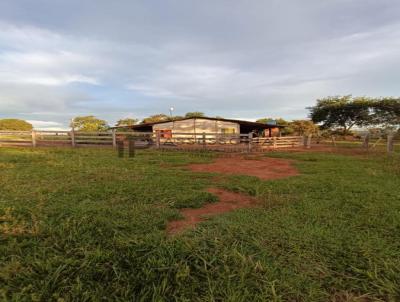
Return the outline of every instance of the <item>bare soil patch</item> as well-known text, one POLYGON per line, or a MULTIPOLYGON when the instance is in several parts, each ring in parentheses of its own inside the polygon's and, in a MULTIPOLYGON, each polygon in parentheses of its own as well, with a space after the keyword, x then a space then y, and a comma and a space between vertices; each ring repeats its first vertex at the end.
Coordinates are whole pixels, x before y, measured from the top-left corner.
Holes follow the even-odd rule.
POLYGON ((204 220, 208 217, 223 213, 232 211, 236 209, 243 208, 252 207, 257 204, 257 200, 254 198, 248 195, 231 192, 222 189, 214 188, 209 188, 207 191, 219 197, 219 201, 215 203, 211 203, 207 204, 200 208, 195 209, 191 208, 187 208, 181 209, 181 213, 184 217, 184 219, 169 222, 167 226, 167 232, 170 234, 175 234, 179 233, 184 230, 195 227, 196 224, 204 220))
MULTIPOLYGON (((268 158, 260 157, 250 157, 236 156, 234 157, 225 157, 217 158, 213 163, 205 164, 193 164, 188 166, 192 171, 201 172, 214 172, 233 175, 247 175, 259 177, 261 179, 271 179, 284 178, 290 176, 299 175, 298 170, 292 165, 292 161, 283 159, 268 158)), ((196 224, 206 219, 207 217, 235 210, 241 208, 254 207, 257 203, 257 199, 248 195, 231 192, 222 189, 210 188, 207 191, 219 197, 219 201, 215 203, 209 203, 200 208, 195 209, 191 208, 185 208, 180 211, 185 219, 169 222, 167 226, 167 232, 170 234, 175 234, 189 228, 193 228, 196 224)))
POLYGON ((192 171, 201 172, 214 172, 233 175, 247 175, 259 177, 261 179, 275 179, 298 175, 298 170, 292 165, 292 161, 284 159, 272 158, 262 158, 246 159, 242 157, 232 157, 230 158, 217 158, 213 163, 205 164, 193 164, 188 166, 192 171))

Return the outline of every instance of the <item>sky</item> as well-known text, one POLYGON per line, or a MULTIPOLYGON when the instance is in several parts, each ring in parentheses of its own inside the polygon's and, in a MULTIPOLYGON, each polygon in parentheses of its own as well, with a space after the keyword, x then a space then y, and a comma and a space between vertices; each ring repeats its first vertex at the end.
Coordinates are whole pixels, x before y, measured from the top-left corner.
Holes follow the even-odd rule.
POLYGON ((182 115, 189 111, 200 111, 212 116, 253 120, 264 117, 281 117, 287 119, 305 119, 309 113, 306 107, 314 105, 318 98, 337 95, 400 96, 400 0, 206 0, 199 1, 191 0, 117 0, 0 0, 0 118, 19 118, 28 120, 38 129, 61 129, 67 127, 72 116, 93 115, 106 120, 112 125, 120 118, 132 117, 140 119, 153 114, 162 113, 169 114, 169 108, 174 106, 174 115, 182 115))

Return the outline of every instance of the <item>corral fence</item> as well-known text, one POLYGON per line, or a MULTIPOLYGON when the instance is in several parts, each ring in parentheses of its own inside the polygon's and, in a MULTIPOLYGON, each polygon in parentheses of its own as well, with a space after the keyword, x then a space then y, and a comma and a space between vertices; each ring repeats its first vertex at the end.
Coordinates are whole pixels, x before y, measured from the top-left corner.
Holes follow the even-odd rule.
POLYGON ((89 146, 106 146, 116 148, 119 142, 123 142, 126 144, 130 141, 134 141, 135 148, 153 148, 167 150, 210 150, 230 152, 260 152, 272 149, 296 147, 311 147, 311 136, 254 137, 252 133, 245 134, 201 133, 174 133, 166 136, 159 133, 143 132, 120 132, 115 130, 104 132, 59 131, 50 131, 34 130, 32 131, 0 131, 0 146, 60 146, 82 147, 89 146))
POLYGON ((333 135, 329 137, 317 137, 315 141, 316 144, 322 144, 329 145, 334 147, 347 148, 356 148, 361 149, 365 151, 372 151, 377 150, 383 151, 385 148, 387 153, 393 153, 396 145, 397 150, 400 145, 400 140, 399 135, 396 135, 396 132, 389 132, 389 133, 377 136, 374 136, 369 133, 365 133, 360 136, 343 139, 343 137, 337 137, 333 135))
POLYGON ((270 149, 294 147, 307 146, 307 142, 311 143, 311 141, 301 136, 279 137, 253 137, 253 133, 245 134, 233 134, 211 133, 174 133, 169 137, 162 137, 158 132, 154 136, 155 148, 166 149, 193 150, 209 150, 229 152, 254 152, 265 151, 270 149))

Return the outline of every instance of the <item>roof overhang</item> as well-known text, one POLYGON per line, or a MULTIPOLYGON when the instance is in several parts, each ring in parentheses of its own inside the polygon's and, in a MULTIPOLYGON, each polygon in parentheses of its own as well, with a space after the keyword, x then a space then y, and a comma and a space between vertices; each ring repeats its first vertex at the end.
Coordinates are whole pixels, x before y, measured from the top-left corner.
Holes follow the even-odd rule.
POLYGON ((179 121, 181 121, 193 119, 203 119, 208 120, 223 121, 228 122, 237 123, 240 125, 262 129, 284 128, 286 126, 276 125, 267 124, 263 123, 255 122, 241 120, 229 119, 216 118, 208 117, 191 117, 189 118, 183 118, 163 121, 150 123, 146 123, 128 126, 120 126, 110 127, 113 129, 123 128, 136 130, 145 128, 150 127, 157 124, 161 124, 179 121))

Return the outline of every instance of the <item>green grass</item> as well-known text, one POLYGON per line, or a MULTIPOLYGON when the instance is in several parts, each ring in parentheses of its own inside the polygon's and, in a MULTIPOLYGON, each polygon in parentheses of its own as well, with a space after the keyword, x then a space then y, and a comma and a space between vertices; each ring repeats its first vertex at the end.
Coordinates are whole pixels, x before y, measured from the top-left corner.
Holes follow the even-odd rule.
MULTIPOLYGON (((363 149, 362 144, 363 146, 363 140, 336 140, 335 143, 336 147, 338 147, 342 149, 355 149, 357 148, 361 150, 363 149)), ((373 138, 375 139, 370 139, 369 144, 369 150, 371 151, 382 152, 386 152, 387 148, 387 142, 385 139, 378 141, 378 139, 373 138)), ((395 153, 399 153, 400 147, 400 143, 397 139, 397 141, 394 141, 394 151, 395 153)), ((334 145, 332 141, 333 140, 324 140, 320 143, 326 146, 330 146, 333 147, 334 145)))
POLYGON ((216 184, 212 174, 190 172, 184 168, 184 164, 207 162, 213 157, 209 154, 139 152, 134 159, 118 158, 112 150, 37 148, 0 148, 0 300, 11 301, 296 301, 353 301, 362 296, 367 301, 399 301, 400 296, 400 159, 396 156, 353 157, 340 155, 312 153, 270 153, 274 156, 294 159, 302 175, 281 180, 263 181, 247 176, 225 177, 219 185, 228 189, 257 196, 261 201, 260 207, 240 210, 215 217, 191 231, 172 237, 166 236, 165 227, 168 220, 179 218, 179 207, 197 207, 216 199, 203 190, 216 184))

